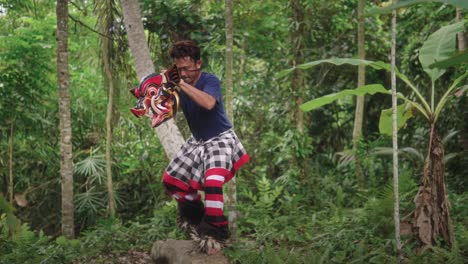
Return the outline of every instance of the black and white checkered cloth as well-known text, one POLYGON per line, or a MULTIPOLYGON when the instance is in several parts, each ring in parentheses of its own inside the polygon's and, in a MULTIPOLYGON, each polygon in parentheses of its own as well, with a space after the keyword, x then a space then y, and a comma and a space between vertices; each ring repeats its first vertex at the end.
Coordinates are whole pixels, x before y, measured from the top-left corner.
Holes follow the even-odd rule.
POLYGON ((205 172, 213 168, 221 168, 227 170, 234 176, 236 170, 249 160, 247 153, 234 131, 230 129, 207 141, 197 141, 192 135, 181 148, 174 159, 170 163, 166 170, 167 174, 192 186, 191 182, 194 181, 203 186, 205 172))

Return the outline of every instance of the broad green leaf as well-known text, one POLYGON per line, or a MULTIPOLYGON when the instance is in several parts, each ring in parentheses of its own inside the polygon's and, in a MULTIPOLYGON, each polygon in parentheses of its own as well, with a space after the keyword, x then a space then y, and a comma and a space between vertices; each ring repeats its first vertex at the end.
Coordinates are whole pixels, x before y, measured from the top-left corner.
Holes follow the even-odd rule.
MULTIPOLYGON (((390 72, 391 68, 391 65, 387 63, 380 61, 372 61, 360 59, 344 58, 334 58, 330 59, 327 59, 309 62, 302 64, 300 64, 295 67, 281 71, 277 74, 277 78, 284 77, 292 72, 296 69, 300 69, 304 70, 309 69, 323 63, 328 63, 333 64, 338 66, 346 64, 357 66, 362 65, 369 66, 375 69, 379 70, 384 69, 390 72)), ((403 75, 401 74, 397 69, 397 74, 403 75)))
POLYGON ((464 29, 464 21, 442 27, 438 30, 429 36, 421 48, 419 54, 419 59, 424 70, 431 78, 433 82, 438 79, 441 75, 445 73, 445 69, 435 68, 430 68, 429 66, 434 63, 445 60, 451 57, 456 50, 456 34, 464 29))
POLYGON ((385 7, 379 8, 374 8, 369 10, 366 14, 367 15, 382 14, 387 14, 391 12, 396 9, 401 8, 408 7, 416 4, 434 2, 438 2, 446 4, 448 4, 461 8, 468 9, 468 1, 464 0, 408 0, 406 1, 398 1, 398 3, 390 5, 385 7))
MULTIPOLYGON (((379 130, 381 134, 385 135, 392 136, 392 110, 391 108, 389 109, 385 109, 381 111, 381 114, 379 122, 379 130)), ((414 116, 413 106, 410 104, 403 104, 398 106, 397 107, 397 128, 398 130, 406 124, 407 120, 414 116)))
POLYGON ((295 70, 296 69, 301 69, 303 70, 311 68, 323 63, 329 63, 337 65, 349 64, 357 66, 358 65, 369 65, 376 62, 365 60, 360 59, 338 58, 333 58, 331 59, 327 59, 315 61, 310 62, 298 65, 294 68, 288 69, 281 71, 277 74, 277 78, 280 78, 285 76, 289 74, 295 70))
MULTIPOLYGON (((375 69, 379 70, 383 69, 391 73, 391 65, 387 63, 380 61, 371 61, 359 59, 341 58, 332 58, 334 59, 329 59, 314 61, 298 65, 296 67, 279 72, 277 76, 279 78, 286 76, 292 72, 296 69, 308 69, 318 65, 322 63, 329 63, 333 64, 338 65, 348 64, 357 66, 358 65, 364 65, 369 66, 375 69)), ((399 71, 396 67, 395 72, 397 76, 407 84, 415 93, 421 102, 425 110, 426 111, 430 111, 430 107, 422 95, 416 87, 409 81, 408 77, 401 73, 399 71)))
POLYGON ((436 68, 440 68, 445 69, 450 67, 453 66, 461 64, 466 63, 468 62, 468 50, 466 50, 456 54, 449 58, 448 59, 437 62, 430 65, 429 66, 430 69, 436 68))
POLYGON ((435 112, 435 120, 437 120, 439 116, 440 113, 444 107, 449 98, 449 97, 453 90, 457 88, 459 84, 460 83, 466 78, 468 77, 468 72, 465 72, 465 73, 457 78, 447 90, 442 97, 437 105, 435 112))
POLYGON ((333 93, 310 101, 305 103, 300 106, 300 109, 307 112, 333 102, 337 100, 345 97, 350 95, 361 96, 368 94, 383 93, 387 94, 389 93, 382 85, 378 84, 372 84, 353 89, 348 89, 341 91, 337 93, 333 93))

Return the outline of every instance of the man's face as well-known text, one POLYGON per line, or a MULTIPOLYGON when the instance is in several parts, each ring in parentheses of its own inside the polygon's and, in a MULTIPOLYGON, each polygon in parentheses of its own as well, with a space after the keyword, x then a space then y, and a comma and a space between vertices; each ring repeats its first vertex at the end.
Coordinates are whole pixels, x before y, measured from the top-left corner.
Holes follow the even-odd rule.
POLYGON ((189 57, 185 57, 183 58, 177 58, 175 59, 175 63, 179 71, 179 73, 181 77, 185 82, 194 86, 200 75, 201 59, 196 62, 189 57))

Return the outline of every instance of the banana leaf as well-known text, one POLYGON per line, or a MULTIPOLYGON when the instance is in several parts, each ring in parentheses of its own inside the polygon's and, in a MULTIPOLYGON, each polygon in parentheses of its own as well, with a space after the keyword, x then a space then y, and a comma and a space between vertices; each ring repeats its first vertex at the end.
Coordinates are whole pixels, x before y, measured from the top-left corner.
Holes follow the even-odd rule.
POLYGON ((458 65, 466 63, 468 63, 468 50, 466 50, 461 52, 460 52, 447 59, 436 62, 430 65, 429 66, 430 69, 435 68, 447 68, 458 65))
POLYGON ((409 0, 405 1, 398 1, 398 3, 390 5, 385 7, 379 8, 373 8, 369 10, 365 15, 386 14, 390 13, 394 10, 400 8, 410 7, 410 6, 422 3, 437 2, 445 4, 449 4, 459 8, 468 9, 468 1, 464 0, 409 0))
POLYGON ((300 106, 300 109, 307 112, 338 100, 350 95, 361 96, 368 94, 382 93, 389 94, 389 92, 382 85, 378 84, 372 84, 353 89, 346 89, 342 91, 335 93, 329 94, 315 99, 305 103, 300 106))
MULTIPOLYGON (((406 104, 398 105, 397 108, 397 128, 398 130, 402 128, 406 123, 408 119, 412 118, 414 115, 414 108, 411 104, 405 103, 406 104)), ((389 109, 385 109, 381 111, 381 113, 379 123, 379 128, 380 134, 391 136, 392 136, 392 110, 391 108, 389 109)))
POLYGON ((443 75, 446 71, 445 69, 437 68, 432 68, 429 66, 436 62, 445 60, 451 57, 456 51, 456 33, 463 31, 464 27, 464 22, 459 22, 441 28, 429 36, 427 40, 424 43, 419 52, 419 59, 424 70, 431 78, 434 83, 441 75, 443 75))

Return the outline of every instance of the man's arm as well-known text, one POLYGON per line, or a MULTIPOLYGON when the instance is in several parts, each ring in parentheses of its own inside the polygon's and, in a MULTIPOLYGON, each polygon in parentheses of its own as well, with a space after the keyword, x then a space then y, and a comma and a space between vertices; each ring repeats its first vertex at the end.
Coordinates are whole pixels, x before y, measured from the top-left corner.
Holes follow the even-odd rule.
POLYGON ((186 94, 194 101, 199 105, 204 108, 208 110, 209 110, 213 109, 216 104, 216 98, 212 96, 207 93, 196 88, 182 80, 181 79, 178 85, 185 94, 186 94))

